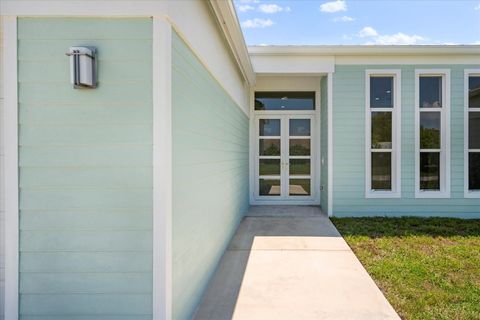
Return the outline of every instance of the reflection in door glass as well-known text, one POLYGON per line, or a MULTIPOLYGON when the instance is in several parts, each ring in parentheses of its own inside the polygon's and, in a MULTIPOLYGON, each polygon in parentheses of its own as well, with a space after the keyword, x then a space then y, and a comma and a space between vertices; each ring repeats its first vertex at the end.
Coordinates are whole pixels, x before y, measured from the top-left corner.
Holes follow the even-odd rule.
POLYGON ((280 131, 281 133, 280 126, 280 119, 260 119, 259 124, 259 132, 260 136, 280 136, 280 131))
POLYGON ((294 196, 309 196, 310 194, 310 179, 290 179, 289 182, 289 195, 294 196))
POLYGON ((259 179, 259 194, 262 196, 280 196, 280 180, 276 179, 259 179))
POLYGON ((310 136, 310 119, 290 119, 289 124, 289 135, 292 136, 310 136))

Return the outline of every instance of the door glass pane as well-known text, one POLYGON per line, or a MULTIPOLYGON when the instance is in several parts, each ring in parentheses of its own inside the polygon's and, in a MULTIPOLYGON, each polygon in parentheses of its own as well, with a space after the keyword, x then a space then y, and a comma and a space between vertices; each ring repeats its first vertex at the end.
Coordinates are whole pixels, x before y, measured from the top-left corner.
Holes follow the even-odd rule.
POLYGON ((469 155, 469 190, 480 190, 480 152, 470 152, 469 155))
POLYGON ((260 139, 259 142, 259 155, 264 156, 280 156, 281 149, 280 144, 280 139, 260 139))
POLYGON ((280 196, 280 180, 278 179, 259 179, 259 194, 262 196, 280 196))
POLYGON ((310 136, 310 119, 290 119, 289 122, 289 135, 292 136, 310 136))
POLYGON ((472 108, 480 108, 480 76, 470 76, 469 79, 469 107, 472 108))
POLYGON ((280 175, 280 159, 260 159, 259 162, 259 174, 262 175, 280 175))
POLYGON ((281 129, 280 120, 281 119, 260 119, 259 122, 259 135, 262 136, 280 136, 281 129))
POLYGON ((371 137, 372 149, 392 149, 392 112, 372 112, 371 119, 371 137))
POLYGON ((310 154, 310 139, 290 139, 289 144, 289 155, 292 156, 309 156, 310 154))
POLYGON ((391 190, 392 175, 391 174, 391 152, 372 152, 371 157, 371 177, 372 175, 371 188, 374 190, 391 190))
POLYGON ((290 179, 289 182, 289 195, 292 196, 309 196, 310 194, 310 179, 290 179))
POLYGON ((442 107, 442 76, 429 77, 425 76, 426 77, 420 77, 420 93, 419 108, 433 108, 442 107))
POLYGON ((315 92, 255 92, 255 110, 315 110, 315 92))
POLYGON ((393 77, 370 77, 370 108, 393 108, 393 77))
POLYGON ((420 190, 440 190, 440 152, 420 152, 420 190))
POLYGON ((310 159, 290 159, 289 162, 289 174, 292 175, 310 175, 310 159))
POLYGON ((469 112, 469 149, 480 149, 480 112, 469 112))
POLYGON ((440 149, 441 145, 440 137, 441 123, 441 116, 440 112, 420 112, 420 149, 440 149))

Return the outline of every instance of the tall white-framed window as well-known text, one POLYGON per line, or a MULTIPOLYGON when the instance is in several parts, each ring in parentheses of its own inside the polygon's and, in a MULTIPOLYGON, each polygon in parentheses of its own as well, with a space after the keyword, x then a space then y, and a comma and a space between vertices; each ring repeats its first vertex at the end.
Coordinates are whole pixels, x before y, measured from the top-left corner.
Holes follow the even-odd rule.
POLYGON ((393 70, 377 69, 372 70, 366 70, 366 102, 365 106, 366 116, 365 134, 366 160, 366 190, 365 194, 366 198, 399 198, 401 195, 401 70, 397 69, 393 70))
POLYGON ((415 198, 450 198, 450 69, 417 69, 415 72, 415 198))
POLYGON ((465 69, 464 92, 464 144, 465 142, 464 148, 465 152, 464 157, 464 178, 465 198, 480 198, 480 69, 465 69))

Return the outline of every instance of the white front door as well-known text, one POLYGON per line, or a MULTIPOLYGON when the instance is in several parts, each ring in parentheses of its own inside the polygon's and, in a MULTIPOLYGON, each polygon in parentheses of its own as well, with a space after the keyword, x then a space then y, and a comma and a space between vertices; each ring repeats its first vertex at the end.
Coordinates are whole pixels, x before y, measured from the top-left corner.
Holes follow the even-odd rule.
POLYGON ((315 119, 313 115, 277 114, 256 116, 255 121, 256 132, 255 161, 255 199, 259 201, 302 203, 313 202, 317 197, 317 191, 314 187, 315 175, 315 143, 314 139, 315 119))

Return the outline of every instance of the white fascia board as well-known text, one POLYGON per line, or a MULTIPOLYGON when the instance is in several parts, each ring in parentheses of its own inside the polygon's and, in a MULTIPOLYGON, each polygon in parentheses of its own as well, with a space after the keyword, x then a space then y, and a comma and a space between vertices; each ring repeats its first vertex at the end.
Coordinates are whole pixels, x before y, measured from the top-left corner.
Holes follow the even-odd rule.
POLYGON ((302 56, 309 55, 330 55, 339 56, 362 55, 431 55, 480 55, 480 45, 392 45, 390 46, 384 45, 312 45, 308 46, 249 46, 248 50, 251 56, 258 56, 265 55, 269 56, 278 55, 298 55, 302 56))
POLYGON ((255 85, 255 76, 248 51, 238 19, 235 10, 232 0, 226 1, 210 0, 210 3, 229 46, 231 49, 237 63, 246 81, 251 85, 255 85))
POLYGON ((334 72, 335 68, 335 60, 333 56, 296 56, 290 55, 286 56, 266 55, 260 56, 251 56, 253 66, 256 73, 276 75, 274 74, 325 74, 334 72))

